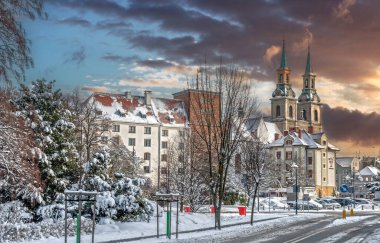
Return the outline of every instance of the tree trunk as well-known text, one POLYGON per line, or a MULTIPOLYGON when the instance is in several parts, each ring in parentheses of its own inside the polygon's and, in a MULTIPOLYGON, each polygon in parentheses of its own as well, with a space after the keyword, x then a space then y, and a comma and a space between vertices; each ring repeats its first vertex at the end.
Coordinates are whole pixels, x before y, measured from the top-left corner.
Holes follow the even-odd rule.
MULTIPOLYGON (((253 216, 255 204, 257 192, 258 186, 259 188, 259 183, 255 183, 255 188, 253 197, 253 201, 251 211, 251 215, 250 222, 252 226, 253 224, 253 216)), ((259 208, 259 205, 258 206, 259 208)))

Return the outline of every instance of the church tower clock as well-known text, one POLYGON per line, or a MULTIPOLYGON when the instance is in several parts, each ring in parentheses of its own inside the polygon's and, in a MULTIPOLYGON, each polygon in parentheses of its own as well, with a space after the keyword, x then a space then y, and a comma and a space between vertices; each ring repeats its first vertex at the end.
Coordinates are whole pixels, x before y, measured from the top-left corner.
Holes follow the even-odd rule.
POLYGON ((298 125, 303 129, 307 130, 311 133, 319 133, 323 131, 322 127, 321 116, 321 111, 322 105, 320 101, 320 98, 317 93, 315 80, 316 76, 313 72, 311 62, 310 51, 310 47, 308 47, 307 59, 306 64, 305 74, 303 76, 303 88, 301 93, 298 99, 298 108, 297 112, 298 120, 298 125))
POLYGON ((271 121, 275 123, 281 131, 289 130, 289 129, 297 126, 297 101, 295 97, 295 93, 292 88, 290 80, 291 69, 287 65, 286 61, 285 44, 284 40, 282 50, 280 67, 277 70, 277 81, 276 88, 272 94, 271 103, 271 121))

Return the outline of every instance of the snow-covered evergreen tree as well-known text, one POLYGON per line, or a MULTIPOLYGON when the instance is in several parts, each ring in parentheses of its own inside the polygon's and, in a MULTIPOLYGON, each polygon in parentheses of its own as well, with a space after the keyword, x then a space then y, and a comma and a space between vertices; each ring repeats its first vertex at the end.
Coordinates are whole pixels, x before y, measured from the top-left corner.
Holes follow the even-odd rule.
POLYGON ((44 80, 36 80, 30 87, 21 84, 20 95, 15 101, 18 109, 25 118, 28 125, 33 129, 36 143, 41 150, 38 154, 39 166, 42 174, 42 178, 46 185, 44 197, 46 202, 50 202, 54 200, 57 193, 62 192, 69 184, 78 181, 78 172, 77 153, 74 144, 75 135, 74 132, 75 126, 70 120, 70 112, 66 108, 60 90, 53 90, 54 82, 47 82, 44 80))

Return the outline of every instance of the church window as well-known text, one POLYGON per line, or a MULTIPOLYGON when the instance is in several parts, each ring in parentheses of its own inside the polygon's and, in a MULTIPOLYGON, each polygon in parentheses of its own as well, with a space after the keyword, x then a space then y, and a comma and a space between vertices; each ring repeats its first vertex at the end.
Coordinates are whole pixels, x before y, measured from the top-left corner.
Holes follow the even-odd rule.
POLYGON ((278 160, 281 159, 281 151, 277 151, 276 156, 276 157, 278 160))
POLYGON ((280 117, 281 116, 280 107, 278 104, 276 107, 276 117, 280 117))
POLYGON ((279 78, 280 83, 282 83, 283 79, 283 75, 281 74, 280 73, 279 78))
POLYGON ((289 117, 293 118, 293 107, 291 106, 289 106, 289 117))
POLYGON ((308 88, 308 79, 305 79, 305 88, 308 88))
POLYGON ((305 108, 303 111, 302 109, 302 118, 303 120, 307 120, 307 116, 305 108))
POLYGON ((312 88, 316 87, 315 86, 315 79, 313 77, 312 82, 312 88))
POLYGON ((316 109, 314 112, 314 119, 317 123, 318 121, 318 112, 316 109))
POLYGON ((286 74, 286 80, 288 84, 289 82, 289 74, 286 74))

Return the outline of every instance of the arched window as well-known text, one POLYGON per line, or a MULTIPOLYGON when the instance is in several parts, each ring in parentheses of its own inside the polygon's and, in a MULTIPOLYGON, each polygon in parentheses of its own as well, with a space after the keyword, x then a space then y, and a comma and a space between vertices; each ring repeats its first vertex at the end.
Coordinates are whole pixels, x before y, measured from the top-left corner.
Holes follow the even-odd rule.
POLYGON ((305 108, 303 111, 302 109, 302 118, 303 120, 307 120, 307 116, 305 108))
POLYGON ((280 73, 279 78, 280 83, 284 82, 283 81, 283 75, 281 74, 280 73))
POLYGON ((312 82, 312 88, 316 87, 315 86, 315 79, 313 77, 312 82))
POLYGON ((276 117, 280 117, 281 116, 280 107, 278 104, 276 107, 276 117))
POLYGON ((318 121, 318 111, 316 110, 314 110, 314 119, 317 123, 318 121))
POLYGON ((305 88, 308 88, 308 79, 305 79, 305 88))
POLYGON ((293 118, 293 107, 291 106, 289 106, 289 117, 293 118))
POLYGON ((286 82, 289 83, 289 74, 286 74, 286 82))

